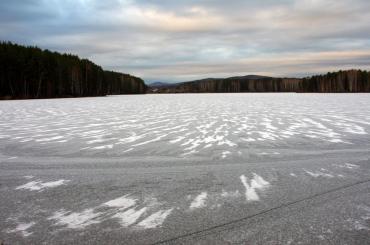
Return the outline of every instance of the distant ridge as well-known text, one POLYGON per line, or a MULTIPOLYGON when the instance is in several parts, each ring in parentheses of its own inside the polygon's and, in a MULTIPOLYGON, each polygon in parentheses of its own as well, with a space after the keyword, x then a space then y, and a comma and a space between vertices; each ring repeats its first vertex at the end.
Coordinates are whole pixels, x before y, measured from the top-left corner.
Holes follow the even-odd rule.
POLYGON ((151 90, 148 92, 165 93, 226 93, 249 92, 274 92, 327 93, 339 93, 348 92, 352 93, 359 92, 370 92, 370 72, 359 70, 348 70, 346 71, 330 72, 324 75, 318 75, 306 78, 278 78, 256 75, 237 76, 226 78, 209 78, 185 82, 174 85, 158 87, 155 91, 151 90))
MULTIPOLYGON (((190 81, 187 82, 203 82, 216 81, 228 79, 242 79, 257 80, 262 79, 271 78, 271 77, 256 75, 248 75, 244 76, 237 76, 225 78, 208 78, 196 80, 190 81)), ((181 82, 183 83, 179 83, 177 84, 188 83, 186 82, 181 82)))
POLYGON ((149 87, 154 88, 172 87, 177 85, 177 83, 173 83, 157 82, 153 82, 146 85, 149 87))
POLYGON ((272 77, 257 75, 248 75, 244 76, 236 76, 228 78, 230 79, 245 79, 254 80, 265 79, 272 78, 272 77))

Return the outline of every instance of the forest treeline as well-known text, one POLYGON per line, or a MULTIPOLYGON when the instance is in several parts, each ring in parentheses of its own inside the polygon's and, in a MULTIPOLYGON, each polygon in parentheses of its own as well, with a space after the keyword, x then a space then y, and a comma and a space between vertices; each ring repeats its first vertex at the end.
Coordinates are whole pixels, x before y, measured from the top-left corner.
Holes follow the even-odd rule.
POLYGON ((206 79, 181 83, 180 83, 175 86, 171 86, 152 89, 151 92, 166 93, 210 93, 245 92, 296 92, 329 93, 352 92, 370 92, 370 72, 359 70, 346 70, 348 71, 331 72, 324 75, 319 75, 301 79, 295 78, 279 78, 256 76, 233 77, 222 79, 206 79))
POLYGON ((139 78, 126 74, 119 73, 111 71, 104 71, 101 67, 86 59, 81 59, 75 55, 53 52, 35 47, 28 47, 22 46, 8 42, 0 42, 0 98, 11 99, 42 98, 74 97, 95 96, 102 96, 112 94, 136 94, 145 93, 147 88, 143 80, 139 78))
POLYGON ((346 70, 348 71, 330 72, 325 75, 321 75, 313 76, 309 78, 304 78, 301 82, 302 92, 320 92, 327 93, 334 92, 332 93, 348 92, 352 93, 359 92, 370 92, 370 72, 361 70, 346 70))
MULTIPOLYGON (((27 47, 7 42, 0 42, 0 99, 52 98, 67 97, 102 96, 112 94, 138 94, 147 92, 147 87, 142 79, 126 74, 109 71, 104 71, 101 67, 86 59, 81 59, 75 55, 58 53, 40 49, 36 47, 27 47)), ((203 93, 252 92, 370 92, 370 72, 359 70, 346 70, 348 71, 331 72, 324 75, 319 75, 301 79, 295 78, 279 78, 256 76, 233 77, 222 79, 206 79, 181 83, 148 90, 149 92, 172 93, 203 93)))

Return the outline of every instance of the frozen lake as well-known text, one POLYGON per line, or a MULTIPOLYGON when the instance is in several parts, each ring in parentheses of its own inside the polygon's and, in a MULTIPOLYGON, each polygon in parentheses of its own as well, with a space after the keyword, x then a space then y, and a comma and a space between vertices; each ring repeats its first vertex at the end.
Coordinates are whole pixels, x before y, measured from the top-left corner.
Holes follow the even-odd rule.
POLYGON ((152 244, 163 241, 170 243, 201 244, 245 243, 252 244, 295 244, 300 243, 331 244, 370 244, 370 94, 179 94, 175 95, 148 95, 44 100, 0 101, 0 240, 8 244, 103 244, 152 244))

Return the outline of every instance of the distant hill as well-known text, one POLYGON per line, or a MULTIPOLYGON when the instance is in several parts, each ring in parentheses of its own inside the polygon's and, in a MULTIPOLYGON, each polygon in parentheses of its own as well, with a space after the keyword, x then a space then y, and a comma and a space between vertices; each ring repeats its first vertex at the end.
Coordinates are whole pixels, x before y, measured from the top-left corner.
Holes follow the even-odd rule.
POLYGON ((302 78, 277 78, 265 76, 253 75, 241 76, 225 78, 209 78, 198 80, 180 83, 175 86, 163 86, 151 92, 164 93, 207 93, 252 92, 315 92, 324 93, 353 92, 370 92, 370 72, 358 70, 346 70, 348 71, 331 72, 324 75, 319 75, 301 79, 302 78))
POLYGON ((149 83, 147 86, 151 88, 156 88, 171 87, 178 85, 176 84, 170 83, 160 82, 151 82, 153 83, 149 83))
POLYGON ((271 77, 266 76, 254 75, 247 75, 245 76, 238 76, 228 78, 230 79, 246 79, 253 80, 266 79, 273 78, 271 77))
POLYGON ((81 59, 77 56, 69 54, 62 54, 46 50, 42 50, 36 47, 27 47, 18 45, 8 42, 0 42, 0 98, 7 99, 46 98, 71 97, 96 96, 102 96, 110 94, 136 94, 145 93, 147 88, 142 79, 126 74, 110 71, 104 71, 101 67, 86 59, 81 59))
MULTIPOLYGON (((191 82, 204 82, 215 81, 229 79, 240 79, 257 80, 261 79, 272 78, 267 76, 253 75, 247 75, 245 76, 237 76, 226 78, 207 78, 198 80, 188 81, 191 82)), ((185 81, 184 83, 186 83, 185 81)))

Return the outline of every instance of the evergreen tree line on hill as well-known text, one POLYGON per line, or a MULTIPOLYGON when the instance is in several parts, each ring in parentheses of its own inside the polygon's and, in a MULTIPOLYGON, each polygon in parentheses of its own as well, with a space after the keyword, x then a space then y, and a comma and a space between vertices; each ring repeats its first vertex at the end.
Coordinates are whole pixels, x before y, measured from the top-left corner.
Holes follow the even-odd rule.
POLYGON ((96 96, 102 96, 112 94, 136 94, 145 93, 147 88, 143 80, 137 77, 111 71, 104 71, 101 67, 86 59, 81 59, 77 56, 69 54, 62 54, 46 50, 42 50, 36 47, 26 47, 8 42, 0 42, 0 98, 12 99, 43 98, 73 97, 96 96))
POLYGON ((149 90, 150 92, 159 93, 214 93, 237 92, 289 92, 312 93, 340 93, 347 92, 351 93, 358 92, 370 92, 370 72, 359 70, 349 70, 347 71, 331 72, 324 75, 319 75, 301 79, 297 78, 278 78, 259 76, 248 76, 212 79, 212 78, 187 82, 167 86, 155 87, 149 90))
POLYGON ((0 42, 0 99, 54 98, 65 97, 102 96, 112 94, 139 94, 148 92, 171 93, 216 93, 239 92, 334 92, 370 92, 370 72, 359 70, 353 70, 334 72, 302 79, 294 78, 279 78, 256 76, 233 77, 222 79, 206 79, 175 84, 170 84, 153 89, 148 88, 142 79, 126 74, 109 71, 104 71, 101 67, 86 59, 81 59, 77 56, 69 54, 63 54, 40 49, 36 47, 26 47, 8 42, 0 42))

